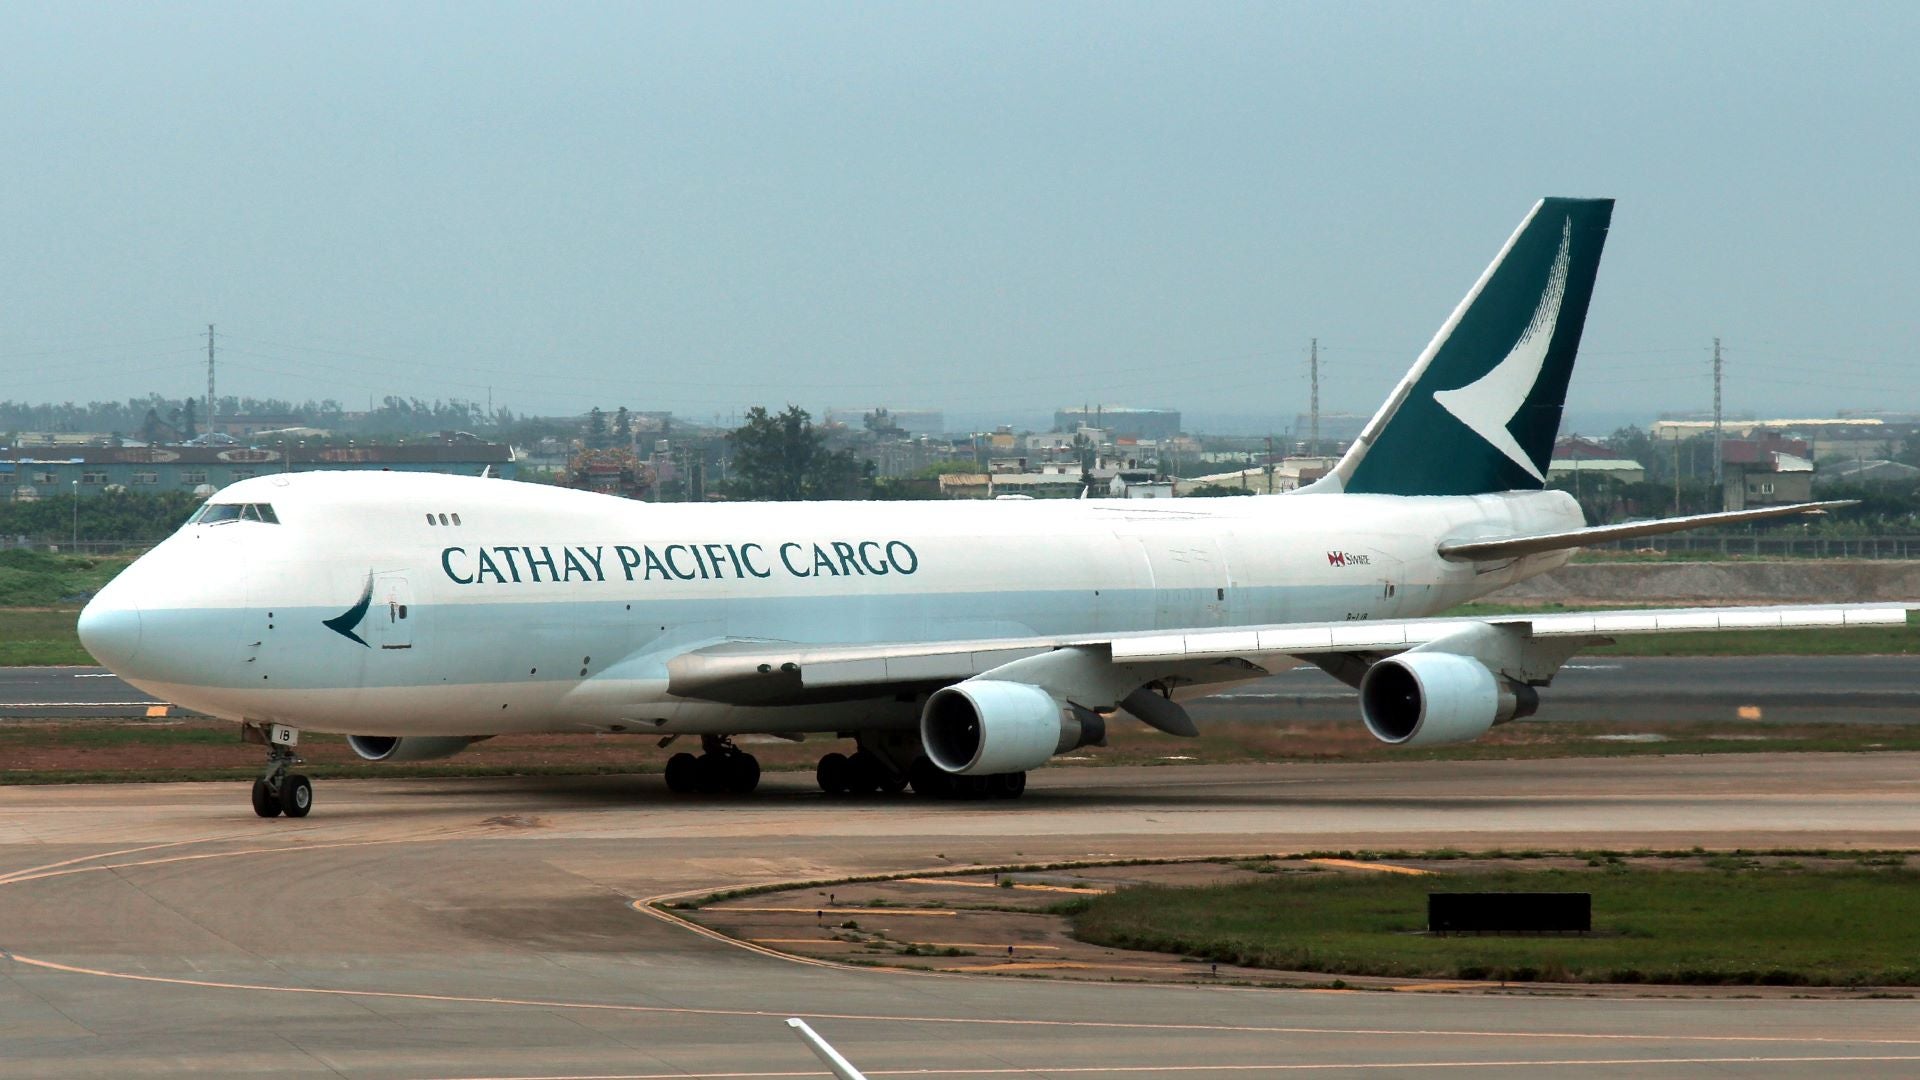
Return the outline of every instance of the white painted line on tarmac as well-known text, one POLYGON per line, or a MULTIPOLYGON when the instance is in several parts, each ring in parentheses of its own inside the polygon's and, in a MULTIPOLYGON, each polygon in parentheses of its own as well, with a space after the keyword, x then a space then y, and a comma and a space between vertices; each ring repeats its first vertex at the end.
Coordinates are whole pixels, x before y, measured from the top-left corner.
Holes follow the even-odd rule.
POLYGON ((84 701, 28 702, 0 703, 0 708, 97 708, 120 707, 146 707, 164 703, 151 700, 115 702, 84 701))
MULTIPOLYGON (((1812 1064, 1920 1062, 1920 1055, 1825 1055, 1813 1056, 1692 1057, 1439 1060, 1419 1061, 1387 1060, 1367 1062, 1292 1062, 1233 1064, 1147 1065, 1092 1065, 972 1068, 863 1069, 867 1076, 963 1077, 982 1076, 1191 1074, 1204 1073, 1378 1071, 1477 1069, 1618 1069, 1638 1066, 1812 1064)), ((685 1080, 690 1074, 684 1071, 671 1073, 569 1074, 458 1077, 447 1080, 685 1080)), ((830 1075, 820 1070, 701 1072, 696 1075, 713 1080, 773 1080, 830 1075)))

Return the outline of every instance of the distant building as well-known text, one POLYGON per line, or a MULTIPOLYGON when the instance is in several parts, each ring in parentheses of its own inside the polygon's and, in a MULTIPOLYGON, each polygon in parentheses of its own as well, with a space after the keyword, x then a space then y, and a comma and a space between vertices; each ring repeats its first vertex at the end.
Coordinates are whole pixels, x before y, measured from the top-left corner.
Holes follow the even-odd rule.
POLYGON ((1766 436, 1761 438, 1725 440, 1723 444, 1722 467, 1724 508, 1730 511, 1756 507, 1811 501, 1814 465, 1809 456, 1808 444, 1801 440, 1766 436))
POLYGON ((1607 477, 1623 483, 1637 483, 1646 480, 1646 467, 1637 460, 1619 457, 1617 452, 1602 444, 1577 437, 1559 439, 1555 444, 1547 479, 1590 477, 1607 477))
POLYGON ((516 464, 510 447, 446 435, 440 439, 393 445, 248 447, 244 446, 98 447, 62 448, 56 451, 27 447, 0 449, 0 501, 101 494, 111 489, 138 492, 186 491, 205 496, 241 479, 287 471, 344 470, 434 472, 477 475, 488 469, 496 477, 512 479, 516 464))
POLYGON ((1072 432, 1084 427, 1099 429, 1116 438, 1124 436, 1139 439, 1171 439, 1181 432, 1181 412, 1173 409, 1097 406, 1092 408, 1060 409, 1054 413, 1054 430, 1062 432, 1072 432))
POLYGON ((1822 481, 1842 483, 1909 483, 1920 479, 1920 468, 1894 461, 1878 459, 1858 459, 1837 463, 1829 462, 1821 471, 1822 481))
POLYGON ((1186 494, 1196 487, 1206 485, 1234 488, 1260 494, 1289 492, 1323 478, 1338 459, 1328 457, 1299 457, 1286 459, 1271 466, 1253 465, 1239 470, 1181 479, 1178 483, 1178 494, 1186 494))
POLYGON ((302 416, 291 414, 236 414, 231 416, 216 416, 211 425, 211 430, 238 438, 246 438, 263 432, 302 427, 306 422, 302 416))
MULTIPOLYGON (((938 410, 885 408, 889 422, 910 436, 945 434, 946 428, 943 411, 938 410)), ((837 406, 826 409, 822 423, 843 425, 854 432, 864 430, 867 417, 885 407, 881 406, 861 407, 837 406)))
MULTIPOLYGON (((1783 418, 1752 420, 1722 420, 1723 437, 1747 439, 1771 436, 1784 436, 1807 441, 1810 460, 1837 455, 1852 457, 1883 457, 1888 453, 1896 453, 1915 428, 1910 423, 1889 421, 1881 418, 1856 416, 1833 418, 1783 418)), ((1713 428, 1711 420, 1683 419, 1662 419, 1653 424, 1649 432, 1655 440, 1671 440, 1710 435, 1713 428)))

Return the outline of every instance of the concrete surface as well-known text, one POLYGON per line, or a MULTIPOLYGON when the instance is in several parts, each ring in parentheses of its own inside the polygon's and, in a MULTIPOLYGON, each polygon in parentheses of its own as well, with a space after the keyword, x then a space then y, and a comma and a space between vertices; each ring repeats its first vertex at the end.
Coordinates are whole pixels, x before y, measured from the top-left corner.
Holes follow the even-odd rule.
POLYGON ((802 1015, 873 1076, 1277 1076, 1295 1072, 1525 1076, 1912 1075, 1920 1071, 1920 1005, 1912 1001, 1615 1000, 1565 997, 1210 989, 890 973, 801 963, 700 935, 634 909, 635 899, 742 884, 1019 860, 1448 845, 1920 847, 1920 755, 1882 754, 1060 770, 1037 773, 1027 799, 1014 803, 830 802, 803 776, 773 776, 764 795, 738 800, 671 799, 656 778, 324 782, 305 821, 254 819, 242 784, 0 788, 0 1076, 255 1075, 370 1077, 756 1077, 825 1075, 780 1020, 802 1015))

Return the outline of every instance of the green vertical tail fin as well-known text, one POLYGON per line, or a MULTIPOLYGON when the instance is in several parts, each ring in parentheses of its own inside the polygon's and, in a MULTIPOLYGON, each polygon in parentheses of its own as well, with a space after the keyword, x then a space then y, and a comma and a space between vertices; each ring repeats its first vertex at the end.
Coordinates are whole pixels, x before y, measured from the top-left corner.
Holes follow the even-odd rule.
POLYGON ((1613 206, 1611 199, 1548 198, 1538 202, 1328 477, 1306 490, 1413 495, 1457 495, 1543 488, 1613 206))

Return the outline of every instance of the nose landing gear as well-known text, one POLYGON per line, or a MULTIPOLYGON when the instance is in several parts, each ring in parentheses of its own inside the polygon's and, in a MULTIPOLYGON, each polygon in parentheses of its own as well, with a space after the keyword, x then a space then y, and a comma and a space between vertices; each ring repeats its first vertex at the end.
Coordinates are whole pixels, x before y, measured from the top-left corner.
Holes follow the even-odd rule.
POLYGON ((313 797, 311 781, 305 776, 289 771, 304 760, 297 754, 298 730, 275 724, 263 731, 258 725, 243 725, 243 737, 250 741, 264 741, 268 748, 268 761, 262 775, 252 783, 251 798, 254 811, 259 817, 268 818, 284 815, 290 818, 305 818, 311 810, 313 797))

